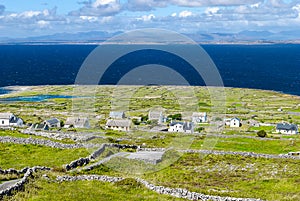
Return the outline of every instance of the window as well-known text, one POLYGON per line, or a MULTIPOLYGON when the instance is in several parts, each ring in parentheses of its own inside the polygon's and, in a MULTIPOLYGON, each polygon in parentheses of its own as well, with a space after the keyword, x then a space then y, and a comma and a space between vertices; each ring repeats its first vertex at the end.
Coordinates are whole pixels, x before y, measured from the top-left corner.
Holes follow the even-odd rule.
POLYGON ((2 124, 4 124, 4 120, 2 120, 2 124))

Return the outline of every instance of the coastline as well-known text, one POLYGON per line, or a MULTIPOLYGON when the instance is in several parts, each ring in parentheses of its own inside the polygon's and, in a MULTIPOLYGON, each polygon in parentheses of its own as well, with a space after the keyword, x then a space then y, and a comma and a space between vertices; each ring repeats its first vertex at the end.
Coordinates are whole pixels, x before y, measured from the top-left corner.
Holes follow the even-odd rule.
MULTIPOLYGON (((39 85, 23 86, 15 85, 13 86, 8 86, 0 87, 0 91, 2 90, 6 92, 1 94, 0 93, 0 97, 6 96, 6 95, 29 91, 33 90, 35 88, 57 87, 73 87, 75 88, 79 86, 86 87, 118 87, 116 86, 123 87, 141 87, 145 85, 39 85)), ((270 90, 266 89, 252 88, 231 87, 225 87, 227 86, 222 87, 218 86, 198 86, 178 85, 158 85, 156 86, 171 87, 191 87, 210 88, 223 88, 226 90, 230 89, 241 90, 257 90, 263 92, 269 92, 276 93, 284 95, 288 95, 300 98, 300 95, 291 93, 289 93, 282 91, 270 90)))

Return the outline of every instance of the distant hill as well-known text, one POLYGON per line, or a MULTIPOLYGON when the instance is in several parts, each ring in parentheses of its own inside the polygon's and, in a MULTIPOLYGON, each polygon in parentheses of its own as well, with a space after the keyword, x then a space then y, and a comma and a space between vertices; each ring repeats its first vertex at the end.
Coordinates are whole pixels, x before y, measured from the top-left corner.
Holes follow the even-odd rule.
MULTIPOLYGON (((245 30, 237 33, 208 33, 198 32, 191 34, 184 34, 197 42, 210 43, 244 43, 279 42, 300 42, 300 30, 295 30, 278 32, 260 31, 245 30)), ((88 32, 68 33, 58 33, 51 35, 46 35, 33 37, 23 38, 0 38, 0 42, 5 43, 83 43, 102 42, 112 37, 122 33, 124 33, 119 31, 117 32, 93 31, 88 32)))

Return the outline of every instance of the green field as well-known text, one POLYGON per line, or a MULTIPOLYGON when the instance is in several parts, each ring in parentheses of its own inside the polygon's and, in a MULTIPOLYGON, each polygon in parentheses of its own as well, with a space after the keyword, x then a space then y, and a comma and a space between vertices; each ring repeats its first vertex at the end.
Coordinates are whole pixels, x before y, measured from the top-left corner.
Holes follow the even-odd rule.
MULTIPOLYGON (((288 112, 300 111, 300 97, 268 91, 249 89, 225 88, 225 97, 221 97, 217 100, 211 100, 211 96, 217 96, 220 89, 214 88, 197 87, 129 86, 114 87, 110 86, 44 86, 42 87, 29 87, 24 91, 20 91, 2 96, 4 97, 27 96, 45 94, 79 96, 73 99, 53 99, 43 102, 12 102, 0 104, 0 112, 12 112, 24 119, 26 123, 37 123, 51 117, 56 117, 64 121, 70 116, 83 114, 89 117, 92 129, 62 129, 63 132, 82 133, 91 134, 103 137, 94 139, 88 142, 93 144, 112 143, 135 145, 150 148, 164 148, 206 150, 232 151, 262 153, 267 154, 285 154, 289 152, 300 151, 300 135, 293 136, 274 134, 275 126, 252 127, 251 122, 275 124, 281 122, 300 124, 300 116, 288 112), (137 127, 133 127, 131 132, 104 131, 106 119, 111 110, 124 110, 127 116, 146 116, 151 109, 163 109, 166 116, 182 113, 184 120, 189 120, 189 115, 193 112, 207 111, 210 124, 202 124, 197 127, 203 127, 201 133, 193 134, 154 132, 148 132, 156 125, 143 123, 137 127), (233 128, 223 127, 222 119, 238 116, 242 121, 243 126, 239 128, 233 128), (266 139, 258 138, 256 132, 264 129, 268 135, 266 139), (217 132, 211 128, 218 125, 222 127, 217 132), (217 133, 228 137, 217 137, 217 133), (191 91, 195 94, 191 98, 191 91)), ((93 151, 85 149, 75 149, 65 150, 36 145, 23 145, 7 143, 0 143, 0 169, 14 168, 19 169, 38 165, 50 167, 52 171, 46 173, 50 176, 51 180, 47 180, 41 176, 46 172, 36 173, 23 190, 4 200, 122 200, 181 200, 168 196, 160 195, 145 188, 137 183, 132 184, 120 183, 113 184, 94 181, 84 181, 56 183, 54 180, 57 175, 70 174, 70 175, 95 174, 131 178, 140 177, 156 185, 161 185, 174 188, 185 188, 191 191, 213 195, 236 197, 260 198, 264 200, 300 200, 300 160, 284 159, 271 159, 244 157, 237 155, 208 155, 204 157, 198 154, 184 154, 170 150, 165 154, 162 162, 156 166, 140 161, 121 158, 114 158, 105 164, 90 171, 82 171, 66 172, 62 169, 63 165, 81 157, 87 157, 93 151)), ((0 130, 0 136, 4 136, 45 139, 65 143, 76 143, 72 140, 68 139, 60 141, 38 136, 23 134, 18 131, 0 130)), ((107 149, 94 163, 120 150, 114 149, 107 149)), ((23 175, 0 175, 0 182, 18 178, 23 175)), ((134 151, 132 148, 120 151, 134 151)))

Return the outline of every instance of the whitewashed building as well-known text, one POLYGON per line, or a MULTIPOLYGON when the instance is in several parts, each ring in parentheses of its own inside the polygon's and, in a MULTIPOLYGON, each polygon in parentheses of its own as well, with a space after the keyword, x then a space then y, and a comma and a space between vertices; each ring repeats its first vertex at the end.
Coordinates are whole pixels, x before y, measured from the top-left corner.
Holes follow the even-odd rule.
POLYGON ((90 128, 90 126, 89 119, 84 117, 68 117, 64 125, 64 128, 90 128))
POLYGON ((16 127, 23 126, 23 120, 20 118, 16 116, 12 113, 0 113, 0 127, 16 127))
POLYGON ((119 131, 130 131, 131 123, 131 121, 130 120, 114 119, 108 119, 106 125, 106 129, 114 130, 119 131))
POLYGON ((278 124, 276 126, 276 131, 277 133, 286 134, 296 134, 298 133, 298 129, 297 125, 293 124, 289 124, 282 123, 278 124))
POLYGON ((194 131, 194 124, 191 122, 171 122, 168 131, 171 132, 176 132, 193 133, 194 131))
POLYGON ((207 113, 205 112, 194 112, 192 115, 192 122, 196 124, 201 123, 207 122, 207 113))
POLYGON ((164 118, 163 113, 162 111, 149 111, 148 118, 148 120, 157 120, 158 124, 162 124, 164 122, 164 118))
POLYGON ((241 127, 242 125, 241 120, 239 118, 235 117, 230 119, 225 119, 225 125, 233 128, 241 127))

